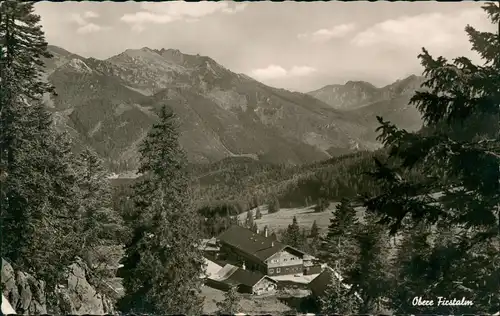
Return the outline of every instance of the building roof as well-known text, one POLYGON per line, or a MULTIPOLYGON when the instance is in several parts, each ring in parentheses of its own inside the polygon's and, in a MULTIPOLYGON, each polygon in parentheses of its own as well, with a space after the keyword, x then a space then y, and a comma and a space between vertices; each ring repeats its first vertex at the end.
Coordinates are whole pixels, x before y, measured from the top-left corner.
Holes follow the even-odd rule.
POLYGON ((276 241, 269 237, 254 233, 250 230, 240 226, 234 225, 230 227, 218 237, 219 241, 226 243, 262 261, 264 261, 273 255, 285 249, 285 248, 303 256, 304 254, 302 251, 276 241))
POLYGON ((234 272, 229 278, 232 281, 238 284, 246 285, 247 286, 252 287, 265 278, 269 280, 274 283, 278 282, 265 275, 261 273, 249 271, 240 268, 234 272))
POLYGON ((221 282, 237 286, 238 285, 244 285, 252 287, 260 281, 265 278, 269 280, 274 283, 278 283, 276 281, 265 275, 259 272, 255 272, 247 270, 234 266, 230 264, 226 264, 217 274, 212 276, 211 279, 221 282))
POLYGON ((205 269, 205 270, 203 274, 202 275, 203 277, 207 277, 211 278, 215 276, 224 268, 214 262, 205 258, 204 257, 205 269))
MULTIPOLYGON (((324 294, 328 286, 332 282, 332 278, 337 282, 341 282, 344 288, 349 289, 351 288, 351 285, 346 284, 342 282, 344 278, 340 274, 330 267, 327 266, 320 274, 309 283, 309 287, 312 293, 316 296, 320 296, 324 294)), ((358 299, 362 299, 361 298, 358 293, 355 292, 354 294, 358 299)))
POLYGON ((222 280, 226 279, 238 269, 240 268, 230 264, 226 264, 225 266, 214 275, 213 275, 212 279, 218 280, 222 280))
POLYGON ((335 280, 341 282, 341 278, 336 274, 335 274, 333 270, 327 268, 324 270, 315 278, 309 283, 309 286, 312 292, 315 296, 320 296, 324 293, 328 286, 332 281, 332 276, 336 276, 335 280))

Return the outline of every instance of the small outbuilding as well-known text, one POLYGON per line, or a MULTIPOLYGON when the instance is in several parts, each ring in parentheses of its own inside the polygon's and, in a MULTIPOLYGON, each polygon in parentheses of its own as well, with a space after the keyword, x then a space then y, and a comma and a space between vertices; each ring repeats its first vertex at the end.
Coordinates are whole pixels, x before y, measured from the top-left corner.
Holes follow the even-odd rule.
MULTIPOLYGON (((343 278, 340 274, 330 267, 326 266, 324 270, 315 278, 309 283, 309 288, 313 296, 317 298, 323 296, 329 285, 333 282, 337 282, 341 283, 344 288, 349 289, 351 288, 351 285, 343 283, 343 278)), ((362 299, 356 291, 354 294, 360 301, 362 299)))
POLYGON ((247 270, 228 264, 216 274, 206 279, 205 284, 209 286, 220 290, 227 291, 232 287, 236 287, 240 293, 246 293, 258 295, 266 294, 275 292, 277 288, 277 282, 269 277, 260 273, 247 270))

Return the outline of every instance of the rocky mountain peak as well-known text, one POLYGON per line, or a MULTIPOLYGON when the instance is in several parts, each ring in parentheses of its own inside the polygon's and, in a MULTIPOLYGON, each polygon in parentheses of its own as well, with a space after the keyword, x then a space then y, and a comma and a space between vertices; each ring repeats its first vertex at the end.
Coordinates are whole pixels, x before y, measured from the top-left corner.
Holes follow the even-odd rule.
POLYGON ((333 85, 329 85, 317 90, 307 93, 310 95, 328 104, 337 109, 350 109, 371 102, 377 92, 377 88, 373 85, 367 82, 361 81, 348 81, 343 85, 337 84, 333 85))
POLYGON ((82 60, 78 58, 72 58, 71 60, 66 63, 63 67, 70 68, 74 71, 80 73, 92 73, 92 69, 82 60))
POLYGON ((183 53, 178 49, 167 49, 163 48, 159 50, 159 53, 163 55, 163 54, 177 56, 183 55, 183 53))
POLYGON ((162 49, 155 51, 164 58, 172 62, 179 64, 183 64, 185 61, 184 55, 180 50, 176 49, 166 49, 162 48, 162 49))
POLYGON ((388 95, 392 97, 404 95, 413 94, 417 90, 421 88, 421 84, 424 82, 425 78, 420 76, 411 75, 403 79, 398 80, 395 82, 385 87, 381 88, 382 93, 388 95))
MULTIPOLYGON (((80 143, 92 146, 112 163, 112 171, 134 170, 138 157, 137 147, 155 119, 155 111, 166 104, 182 119, 181 134, 181 143, 191 162, 214 162, 226 157, 245 155, 258 155, 260 160, 271 162, 292 162, 296 164, 320 160, 330 156, 330 148, 359 149, 373 148, 374 141, 360 138, 366 129, 372 131, 373 127, 358 124, 356 117, 330 109, 328 105, 308 95, 270 87, 244 75, 234 73, 208 56, 186 54, 177 49, 152 49, 145 47, 137 49, 130 49, 105 60, 83 58, 67 63, 68 72, 56 70, 49 79, 58 91, 55 108, 61 110, 61 128, 73 131, 74 136, 80 143), (70 76, 68 71, 83 70, 93 69, 92 76, 70 76)), ((342 101, 351 99, 350 93, 344 94, 342 101)))
POLYGON ((368 105, 374 103, 399 97, 411 95, 416 90, 420 88, 423 78, 415 75, 412 75, 406 78, 402 79, 384 87, 379 88, 368 82, 364 81, 348 81, 343 85, 328 85, 320 89, 307 93, 310 95, 324 102, 337 109, 350 110, 368 105))
POLYGON ((376 87, 372 84, 368 82, 362 81, 347 81, 345 85, 346 87, 361 88, 365 88, 376 89, 376 87))

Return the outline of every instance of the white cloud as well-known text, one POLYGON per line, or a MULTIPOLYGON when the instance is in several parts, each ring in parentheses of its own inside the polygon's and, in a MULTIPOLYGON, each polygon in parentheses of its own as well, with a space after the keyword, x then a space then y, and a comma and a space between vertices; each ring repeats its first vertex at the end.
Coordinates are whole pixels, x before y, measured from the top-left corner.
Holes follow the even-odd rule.
POLYGON ((423 47, 441 52, 446 49, 455 48, 458 46, 468 45, 467 37, 464 31, 465 25, 469 24, 480 29, 490 28, 491 24, 485 19, 484 11, 480 8, 476 8, 446 14, 440 13, 430 13, 413 16, 406 16, 381 22, 357 34, 352 40, 353 44, 360 47, 368 47, 378 45, 386 45, 397 49, 406 48, 414 50, 418 50, 423 47))
POLYGON ((131 14, 126 14, 121 17, 122 21, 136 27, 140 24, 139 28, 143 29, 142 25, 147 23, 160 24, 164 24, 179 20, 185 20, 189 22, 196 22, 199 18, 220 12, 226 14, 232 14, 243 11, 248 4, 234 4, 228 1, 214 2, 210 2, 206 1, 194 3, 179 1, 178 2, 152 3, 141 3, 141 11, 131 14))
POLYGON ((255 69, 250 72, 251 76, 259 80, 268 80, 281 78, 288 77, 295 77, 306 76, 316 71, 317 70, 313 68, 308 66, 294 66, 287 70, 281 66, 275 65, 269 65, 268 67, 264 68, 255 69))
POLYGON ((134 24, 140 24, 146 22, 158 24, 162 24, 167 23, 174 21, 174 17, 167 15, 162 15, 144 11, 143 11, 132 14, 127 14, 123 16, 122 16, 121 20, 127 23, 134 24))
POLYGON ((103 29, 104 28, 100 26, 93 23, 89 23, 85 25, 78 28, 77 31, 77 32, 81 34, 85 34, 97 32, 103 29))
POLYGON ((80 14, 76 13, 74 13, 70 15, 69 19, 73 22, 81 26, 83 26, 87 24, 87 22, 84 17, 80 14))
POLYGON ((222 12, 229 14, 232 14, 237 13, 242 11, 246 8, 248 4, 246 3, 240 3, 242 4, 238 4, 232 7, 227 7, 222 10, 222 12))
POLYGON ((69 16, 70 21, 77 24, 79 26, 77 29, 77 33, 82 34, 86 34, 91 33, 98 32, 104 29, 105 28, 94 23, 89 22, 86 20, 92 18, 96 18, 100 15, 92 11, 87 11, 82 14, 74 13, 69 16))
POLYGON ((347 35, 355 29, 355 23, 350 23, 348 24, 340 24, 328 29, 320 29, 314 32, 310 33, 303 33, 298 35, 298 39, 308 39, 314 42, 325 42, 335 38, 341 38, 347 35))
POLYGON ((286 76, 288 72, 283 67, 275 65, 269 65, 268 67, 264 68, 255 69, 251 71, 251 75, 257 79, 261 80, 281 78, 286 76))
POLYGON ((94 18, 98 18, 99 16, 100 15, 95 12, 91 11, 86 11, 83 15, 83 17, 87 19, 94 18))

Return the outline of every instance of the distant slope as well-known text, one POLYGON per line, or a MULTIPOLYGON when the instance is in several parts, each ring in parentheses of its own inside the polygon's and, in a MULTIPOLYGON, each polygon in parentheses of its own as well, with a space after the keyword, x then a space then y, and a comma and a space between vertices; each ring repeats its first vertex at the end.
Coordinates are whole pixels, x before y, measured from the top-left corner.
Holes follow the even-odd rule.
POLYGON ((346 110, 351 109, 377 101, 380 97, 380 92, 378 88, 367 82, 359 81, 349 81, 344 85, 337 84, 335 85, 329 85, 314 91, 309 92, 308 94, 330 105, 332 108, 346 110))
POLYGON ((377 102, 388 100, 402 96, 411 96, 415 90, 419 88, 424 78, 413 75, 381 88, 378 88, 368 82, 358 81, 349 81, 343 85, 338 84, 334 85, 329 85, 317 90, 306 93, 312 96, 336 109, 347 110, 351 110, 377 102))
POLYGON ((416 90, 420 89, 420 86, 424 78, 413 75, 381 88, 377 88, 369 83, 363 82, 348 82, 344 85, 332 85, 307 93, 327 103, 333 108, 343 110, 359 119, 359 122, 366 127, 365 133, 359 136, 361 139, 373 141, 375 136, 374 130, 378 125, 376 120, 376 116, 382 116, 385 120, 389 120, 394 123, 399 127, 414 131, 420 129, 422 125, 421 115, 413 105, 409 105, 410 99, 416 90))
POLYGON ((109 163, 115 171, 133 170, 137 165, 137 147, 155 120, 157 111, 164 105, 170 106, 180 119, 180 138, 191 162, 214 162, 225 157, 246 156, 274 163, 300 164, 316 161, 355 150, 377 148, 377 143, 361 138, 369 132, 360 115, 337 111, 325 103, 308 95, 270 87, 244 75, 233 73, 210 58, 205 56, 183 54, 176 50, 154 50, 147 48, 129 50, 105 60, 77 56, 57 47, 50 46, 54 56, 48 79, 56 88, 58 96, 51 100, 59 128, 70 130, 81 145, 87 144, 95 148, 109 163))

